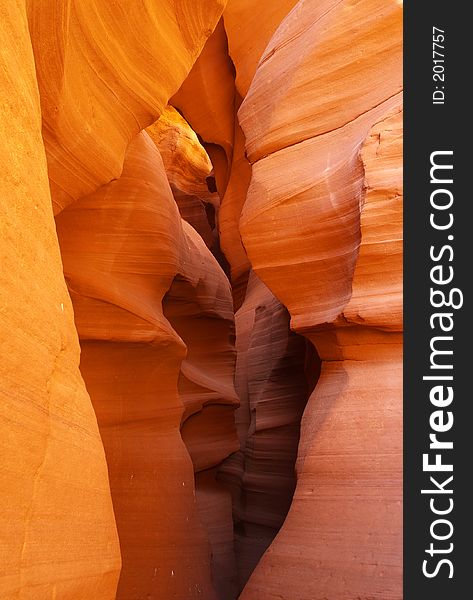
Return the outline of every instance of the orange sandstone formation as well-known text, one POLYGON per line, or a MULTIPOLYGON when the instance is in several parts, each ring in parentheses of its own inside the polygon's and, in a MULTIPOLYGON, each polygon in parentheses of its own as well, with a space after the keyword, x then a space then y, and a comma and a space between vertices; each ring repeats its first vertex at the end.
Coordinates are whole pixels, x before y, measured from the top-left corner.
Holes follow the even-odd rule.
MULTIPOLYGON (((257 71, 239 114, 239 119, 246 136, 248 158, 253 163, 268 155, 297 144, 308 142, 330 132, 341 137, 347 126, 352 125, 362 131, 364 118, 372 123, 375 112, 382 114, 389 105, 399 101, 402 88, 402 71, 400 63, 402 47, 402 6, 395 0, 300 0, 273 36, 262 57, 257 71)), ((350 143, 349 137, 344 137, 346 145, 350 143)), ((332 163, 337 156, 332 152, 332 163)))
POLYGON ((236 88, 241 97, 245 97, 247 93, 259 62, 274 33, 284 18, 297 3, 297 0, 278 0, 270 2, 263 2, 256 0, 228 0, 224 13, 224 22, 228 40, 229 54, 235 66, 236 72, 236 88))
POLYGON ((242 243, 239 228, 241 212, 245 202, 251 178, 251 167, 245 155, 245 140, 242 130, 236 120, 235 129, 233 157, 228 184, 224 195, 221 201, 218 224, 220 237, 220 244, 223 252, 230 266, 230 273, 236 311, 241 305, 245 296, 247 280, 251 265, 242 243))
POLYGON ((43 131, 53 203, 56 213, 76 199, 89 193, 120 175, 127 146, 136 134, 157 119, 171 97, 179 88, 215 27, 224 8, 225 0, 185 0, 181 2, 144 0, 132 8, 129 2, 121 0, 111 3, 106 0, 46 0, 40 3, 27 1, 28 16, 41 100, 43 131))
POLYGON ((327 342, 328 334, 310 337, 319 349, 323 361, 320 379, 304 413, 297 466, 298 483, 290 511, 282 529, 254 572, 242 595, 242 599, 264 598, 331 598, 350 599, 354 597, 402 599, 402 559, 401 469, 402 463, 401 408, 400 403, 402 368, 401 335, 354 327, 339 331, 334 339, 327 342))
POLYGON ((184 409, 182 420, 182 436, 193 462, 195 471, 199 472, 215 467, 238 447, 234 422, 234 411, 238 401, 233 382, 235 357, 234 340, 234 324, 231 289, 227 278, 194 229, 183 220, 182 224, 184 239, 180 251, 180 261, 177 275, 164 300, 164 313, 187 347, 186 356, 181 365, 178 386, 184 409))
MULTIPOLYGON (((158 120, 146 129, 148 133, 158 148, 162 158, 167 177, 174 195, 189 195, 210 202, 218 202, 208 188, 207 178, 211 176, 212 164, 207 154, 198 139, 196 134, 182 116, 171 106, 167 106, 158 120)), ((179 196, 176 200, 179 206, 179 196)))
POLYGON ((294 499, 284 526, 251 577, 241 599, 264 598, 351 598, 355 596, 397 599, 401 597, 401 351, 400 292, 401 288, 400 237, 400 123, 399 114, 401 78, 401 7, 393 0, 358 2, 320 2, 301 0, 271 39, 239 113, 252 166, 252 178, 240 225, 243 242, 255 271, 289 310, 293 329, 303 332, 314 344, 323 362, 320 380, 305 410, 297 466, 298 480, 294 499), (383 300, 387 290, 388 307, 383 300))
POLYGON ((120 179, 77 201, 56 217, 66 277, 75 308, 76 324, 81 339, 82 351, 81 369, 93 401, 105 446, 123 563, 117 598, 166 597, 182 598, 214 597, 210 576, 208 543, 198 517, 193 488, 193 469, 179 431, 183 409, 177 387, 180 365, 185 353, 185 345, 163 315, 161 302, 179 269, 182 248, 188 244, 159 153, 148 135, 142 132, 130 144, 120 179))
POLYGON ((184 407, 181 434, 193 463, 196 476, 196 491, 199 514, 208 535, 211 548, 211 567, 213 583, 220 599, 237 598, 236 569, 233 547, 233 533, 231 499, 228 492, 215 482, 215 468, 239 447, 236 435, 234 411, 238 403, 233 381, 235 367, 234 320, 231 289, 227 278, 194 229, 183 220, 184 242, 181 247, 178 273, 163 302, 164 313, 187 347, 187 354, 181 365, 178 385, 179 395, 184 407))
POLYGON ((344 317, 349 321, 393 331, 402 331, 402 110, 398 105, 373 125, 361 149, 360 157, 363 163, 365 193, 360 222, 362 241, 355 269, 350 300, 343 312, 344 317))
POLYGON ((294 465, 297 453, 300 420, 310 391, 305 371, 306 362, 310 361, 316 380, 319 368, 318 360, 304 339, 289 330, 289 314, 255 274, 251 272, 244 304, 236 314, 237 349, 236 386, 241 402, 236 417, 241 449, 223 464, 219 472, 219 479, 227 483, 232 491, 234 505, 236 550, 241 590, 254 568, 282 525, 290 506, 295 485, 294 465))
POLYGON ((41 136, 41 112, 25 9, 22 3, 2 3, 0 25, 0 91, 2 143, 0 150, 2 173, 0 180, 0 222, 1 244, 0 287, 0 599, 87 598, 114 600, 120 566, 120 556, 104 452, 92 406, 79 371, 79 346, 73 320, 71 302, 65 285, 51 206, 45 154, 41 136))
POLYGON ((192 600, 324 600, 401 600, 402 158, 401 6, 397 0, 192 0, 131 3, 100 0, 2 4, 0 78, 2 145, 0 336, 1 420, 0 599, 192 600))
POLYGON ((209 214, 213 216, 219 205, 219 198, 217 194, 210 191, 209 187, 213 178, 212 172, 213 168, 209 158, 194 132, 180 114, 172 107, 168 105, 158 121, 146 129, 159 149, 170 185, 181 215, 200 235, 209 248, 214 245, 214 238, 217 234, 214 223, 209 222, 209 214))
POLYGON ((236 562, 234 548, 234 534, 232 516, 232 501, 230 493, 221 485, 216 482, 216 469, 196 473, 196 496, 201 520, 208 534, 212 557, 211 562, 212 582, 219 600, 232 600, 237 598, 240 590, 238 583, 236 562))

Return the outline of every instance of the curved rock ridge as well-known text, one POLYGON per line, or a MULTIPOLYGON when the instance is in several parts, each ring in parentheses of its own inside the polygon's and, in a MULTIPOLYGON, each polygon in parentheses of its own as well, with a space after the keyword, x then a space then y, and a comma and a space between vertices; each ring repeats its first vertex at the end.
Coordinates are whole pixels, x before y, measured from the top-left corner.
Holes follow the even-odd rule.
POLYGON ((258 64, 268 43, 284 18, 296 4, 299 0, 274 0, 270 2, 263 2, 256 0, 228 0, 223 17, 228 40, 229 54, 235 66, 236 72, 236 89, 241 97, 245 97, 255 74, 258 64))
POLYGON ((239 111, 239 117, 247 137, 250 160, 269 151, 271 136, 276 135, 278 120, 283 119, 292 126, 279 127, 282 136, 293 136, 290 146, 283 140, 272 145, 277 151, 253 164, 251 184, 241 217, 240 230, 247 253, 254 269, 291 313, 293 328, 300 331, 321 323, 334 321, 348 303, 360 239, 360 208, 364 194, 364 176, 360 148, 372 125, 383 115, 401 102, 399 87, 402 73, 401 50, 401 8, 395 0, 338 3, 317 20, 319 2, 301 0, 276 33, 267 51, 269 57, 263 62, 239 111), (346 99, 347 87, 338 85, 339 63, 349 65, 357 64, 357 83, 370 91, 366 94, 356 91, 351 102, 346 99), (293 72, 276 88, 286 92, 288 105, 284 115, 281 97, 273 89, 286 64, 293 64, 293 72), (270 129, 263 134, 260 111, 252 112, 253 106, 264 106, 270 129), (327 88, 331 104, 340 107, 324 119, 327 88), (307 103, 295 102, 305 81, 307 103), (347 122, 341 108, 346 105, 356 118, 347 122), (379 57, 389 51, 391 69, 379 57), (351 45, 339 41, 348 34, 355 40, 351 45), (301 137, 300 122, 312 126, 301 137), (376 88, 377 104, 373 108, 370 93, 376 88), (272 54, 270 50, 280 38, 281 48, 272 54), (314 65, 322 63, 320 75, 314 74, 314 65), (294 60, 295 56, 310 56, 310 61, 294 60), (336 44, 332 52, 327 52, 328 44, 336 44), (364 62, 357 63, 360 56, 365 56, 364 62))
POLYGON ((291 507, 283 527, 257 567, 241 596, 244 600, 261 598, 312 599, 332 598, 348 600, 355 597, 400 600, 402 595, 402 437, 400 433, 402 422, 401 390, 402 384, 402 339, 400 334, 381 332, 377 329, 349 327, 332 333, 338 340, 329 341, 326 334, 311 336, 323 359, 321 376, 304 412, 297 466, 297 487, 291 507))
POLYGON ((79 371, 79 346, 73 320, 72 306, 64 280, 51 207, 46 160, 41 134, 41 111, 25 8, 22 2, 3 2, 1 8, 0 31, 0 105, 0 126, 3 142, 0 147, 0 233, 1 237, 0 292, 0 593, 1 599, 86 598, 114 599, 120 568, 120 555, 104 452, 92 406, 79 371))
POLYGON ((402 236, 401 201, 401 43, 402 9, 395 0, 324 2, 301 0, 273 35, 238 114, 247 141, 246 148, 252 167, 252 178, 240 220, 241 237, 254 271, 290 311, 292 328, 310 338, 322 360, 321 376, 305 410, 298 453, 296 493, 284 525, 252 575, 240 599, 350 599, 357 597, 398 600, 402 597, 402 539, 401 514, 402 492, 402 361, 401 316, 402 268, 399 242, 402 236))
POLYGON ((1 5, 0 122, 6 143, 0 148, 2 262, 0 274, 0 489, 0 599, 204 600, 400 600, 402 596, 402 6, 398 0, 182 0, 142 1, 133 6, 123 0, 29 0, 1 5))
POLYGON ((53 204, 56 213, 76 199, 93 192, 100 186, 120 176, 127 146, 137 133, 157 119, 171 96, 178 90, 219 20, 225 4, 225 0, 160 1, 144 0, 130 10, 129 2, 121 0, 111 3, 106 0, 46 0, 40 3, 27 0, 29 26, 35 58, 37 76, 41 99, 43 130, 53 204))
POLYGON ((239 402, 235 390, 233 380, 235 361, 234 330, 234 320, 231 290, 228 280, 218 264, 194 229, 183 220, 184 242, 181 247, 181 253, 178 273, 163 302, 164 313, 187 347, 187 354, 181 365, 178 387, 184 410, 182 421, 182 435, 194 464, 195 472, 216 467, 221 461, 238 448, 234 419, 234 411, 239 402))
POLYGON ((289 314, 256 275, 251 272, 244 302, 236 314, 237 350, 236 385, 241 404, 236 416, 241 450, 228 459, 219 469, 219 480, 226 483, 232 491, 234 512, 236 553, 238 564, 240 589, 242 589, 264 552, 270 544, 283 523, 290 506, 295 486, 295 464, 299 439, 299 424, 310 392, 305 370, 308 358, 313 358, 312 369, 319 370, 318 360, 311 352, 305 339, 289 330, 289 314))
POLYGON ((159 149, 170 185, 174 195, 181 194, 197 197, 208 202, 216 202, 215 198, 209 190, 207 178, 212 176, 213 165, 194 131, 176 109, 168 105, 158 120, 150 126, 146 130, 159 149))
POLYGON ((195 478, 197 503, 199 508, 199 512, 202 522, 208 533, 212 556, 211 560, 212 580, 218 600, 236 600, 239 592, 236 561, 234 547, 234 534, 232 514, 232 500, 230 492, 216 480, 217 470, 213 469, 197 472, 195 478))
POLYGON ((194 264, 192 283, 197 289, 202 278, 209 295, 201 300, 204 306, 218 306, 217 291, 221 283, 211 270, 207 275, 204 259, 218 267, 202 241, 198 244, 199 256, 191 251, 191 227, 181 221, 158 150, 147 134, 143 131, 129 145, 121 177, 71 205, 56 218, 64 265, 64 271, 74 305, 76 323, 82 346, 81 370, 92 398, 104 443, 110 474, 110 482, 120 541, 123 565, 117 595, 117 599, 171 597, 186 600, 190 598, 215 598, 210 572, 210 552, 207 538, 200 522, 195 498, 193 468, 180 434, 183 409, 177 386, 181 363, 185 356, 186 347, 162 312, 162 300, 182 266, 192 257, 194 264), (201 274, 194 268, 202 263, 201 274))
POLYGON ((400 104, 373 125, 361 149, 360 155, 365 173, 364 181, 365 193, 360 225, 362 241, 353 279, 351 299, 343 311, 344 320, 393 331, 402 331, 402 290, 403 265, 402 260, 402 243, 403 227, 402 216, 403 184, 402 175, 403 113, 400 104))
POLYGON ((181 216, 196 229, 209 248, 213 247, 216 240, 215 221, 212 217, 218 209, 220 201, 217 193, 209 191, 214 180, 213 173, 213 167, 208 155, 195 134, 183 117, 173 107, 167 106, 159 120, 146 129, 148 133, 159 149, 173 194, 178 206, 181 216))
POLYGON ((324 134, 339 130, 380 106, 402 90, 402 5, 396 0, 300 0, 272 37, 259 63, 257 72, 239 112, 239 119, 246 136, 248 157, 251 163, 280 150, 324 134), (360 93, 354 95, 353 90, 361 88, 360 93))

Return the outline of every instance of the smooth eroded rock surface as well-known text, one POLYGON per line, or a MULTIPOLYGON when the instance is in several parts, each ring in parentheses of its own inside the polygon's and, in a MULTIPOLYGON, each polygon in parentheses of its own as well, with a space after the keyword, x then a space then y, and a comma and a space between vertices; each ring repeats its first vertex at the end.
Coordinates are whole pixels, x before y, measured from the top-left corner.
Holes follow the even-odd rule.
POLYGON ((224 7, 224 0, 186 0, 182 2, 143 0, 131 10, 129 2, 122 0, 111 3, 105 0, 49 0, 39 3, 28 0, 28 19, 35 58, 43 121, 43 132, 55 214, 76 199, 93 192, 96 188, 120 176, 127 146, 138 133, 158 118, 170 98, 179 88, 218 22, 224 7))
POLYGON ((223 196, 227 183, 232 155, 234 127, 234 112, 235 94, 233 66, 228 55, 226 32, 221 19, 206 44, 188 76, 179 90, 171 99, 170 103, 178 109, 202 139, 214 165, 219 193, 223 196))
POLYGON ((255 271, 290 312, 292 328, 310 338, 322 360, 321 376, 304 413, 297 463, 297 486, 286 522, 251 577, 241 596, 242 600, 282 598, 286 600, 363 597, 398 600, 402 595, 402 370, 401 319, 402 271, 400 257, 401 219, 401 7, 393 0, 378 2, 320 2, 301 0, 274 34, 238 114, 247 141, 246 148, 252 167, 252 178, 240 222, 243 243, 255 271))
POLYGON ((255 571, 242 595, 243 599, 270 598, 344 598, 387 598, 394 600, 402 599, 402 437, 400 433, 402 429, 402 348, 400 335, 350 327, 343 329, 343 333, 319 334, 310 337, 319 350, 323 362, 320 378, 304 413, 297 465, 297 487, 289 513, 281 530, 255 571))
MULTIPOLYGON (((66 277, 75 308, 76 322, 82 345, 81 369, 94 403, 106 451, 123 562, 117 598, 159 597, 163 595, 183 599, 215 596, 210 574, 210 554, 208 542, 197 512, 192 464, 180 433, 183 406, 177 387, 181 363, 187 348, 163 314, 162 300, 179 270, 182 247, 186 248, 186 236, 157 148, 146 133, 142 132, 130 144, 121 178, 73 204, 56 218, 66 277)), ((201 240, 201 247, 212 257, 201 240)))
POLYGON ((0 598, 32 600, 89 598, 114 599, 120 568, 120 554, 103 447, 92 406, 79 371, 79 345, 74 325, 71 302, 64 281, 60 254, 55 231, 48 184, 46 160, 41 134, 41 113, 26 13, 21 3, 2 3, 0 25, 0 91, 2 144, 0 148, 0 232, 1 236, 0 295, 0 598))
POLYGON ((225 28, 228 39, 229 53, 236 70, 236 89, 242 97, 246 95, 256 71, 259 62, 274 33, 290 10, 297 4, 297 0, 277 0, 270 2, 261 2, 257 0, 228 0, 224 13, 225 28))
POLYGON ((209 248, 213 247, 217 233, 215 229, 215 217, 212 223, 212 217, 218 209, 220 202, 217 192, 210 190, 215 182, 212 164, 208 155, 195 134, 183 117, 172 107, 168 105, 159 119, 146 130, 159 149, 170 185, 181 215, 198 232, 209 248))
POLYGON ((192 0, 129 3, 122 0, 28 0, 0 5, 1 192, 0 361, 0 598, 6 600, 355 600, 401 600, 402 594, 402 4, 396 0, 192 0))

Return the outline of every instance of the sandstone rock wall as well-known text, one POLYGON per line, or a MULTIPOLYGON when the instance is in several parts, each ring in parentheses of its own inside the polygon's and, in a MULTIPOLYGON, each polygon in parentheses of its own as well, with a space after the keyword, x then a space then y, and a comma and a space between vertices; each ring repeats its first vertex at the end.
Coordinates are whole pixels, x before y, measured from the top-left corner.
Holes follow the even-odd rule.
POLYGON ((251 577, 241 598, 308 598, 401 598, 402 383, 401 358, 401 199, 401 8, 397 2, 320 2, 301 0, 276 32, 266 50, 239 113, 253 174, 240 223, 243 242, 254 270, 290 311, 292 328, 305 334, 314 344, 322 360, 321 377, 304 414, 298 456, 296 493, 284 526, 251 577))
POLYGON ((26 12, 23 3, 6 2, 0 7, 0 125, 2 136, 0 151, 0 222, 1 244, 0 281, 0 598, 7 600, 19 598, 30 599, 96 597, 106 600, 114 600, 120 568, 120 553, 108 481, 107 466, 94 412, 79 371, 79 346, 73 320, 72 305, 65 285, 49 193, 46 157, 41 136, 41 110, 26 12))
POLYGON ((127 146, 136 134, 158 118, 170 98, 180 87, 219 20, 225 4, 224 0, 205 0, 177 2, 170 0, 145 0, 132 6, 125 0, 110 3, 106 0, 46 0, 40 3, 27 0, 28 16, 41 100, 43 129, 52 197, 56 213, 76 199, 89 193, 120 175, 127 146))
POLYGON ((2 148, 0 335, 1 420, 0 599, 174 599, 303 600, 401 599, 402 177, 402 9, 398 0, 218 0, 139 2, 92 0, 0 2, 0 84, 2 148))
POLYGON ((211 551, 210 564, 213 584, 219 599, 237 598, 236 569, 233 545, 233 530, 231 500, 229 493, 216 482, 216 467, 239 447, 236 433, 234 412, 239 402, 234 386, 234 375, 236 354, 234 345, 235 333, 231 288, 228 279, 195 230, 183 220, 182 224, 186 242, 182 247, 179 271, 164 300, 163 307, 166 316, 187 347, 187 354, 181 365, 178 383, 179 394, 184 410, 182 418, 181 435, 194 466, 196 495, 199 514, 209 540, 211 551))
POLYGON ((278 0, 271 2, 257 2, 253 0, 228 0, 224 13, 224 22, 228 40, 229 54, 235 66, 236 74, 236 88, 239 95, 245 97, 255 74, 258 64, 264 52, 274 33, 290 10, 297 4, 297 0, 278 0))
POLYGON ((123 564, 117 597, 139 597, 144 591, 171 590, 182 598, 214 595, 210 577, 208 543, 197 514, 192 464, 179 432, 182 408, 177 392, 177 381, 185 346, 161 313, 161 299, 177 272, 180 244, 186 244, 178 211, 168 187, 164 192, 168 205, 155 205, 163 191, 166 178, 158 152, 150 140, 136 134, 155 119, 186 76, 224 8, 218 1, 159 8, 149 3, 130 16, 125 3, 87 2, 50 3, 5 9, 4 45, 16 49, 4 63, 10 78, 2 82, 2 94, 14 99, 4 121, 16 136, 4 160, 12 176, 7 188, 5 226, 11 243, 1 283, 6 305, 2 319, 2 354, 12 354, 2 370, 2 391, 5 395, 7 445, 1 459, 8 475, 5 482, 7 513, 1 512, 9 546, 2 549, 2 566, 7 574, 0 584, 1 597, 115 597, 121 560, 103 449, 91 403, 78 370, 79 350, 52 217, 47 175, 56 212, 70 205, 57 219, 63 261, 82 346, 81 370, 93 399, 106 451, 123 564), (168 548, 166 561, 157 561, 156 544, 168 548), (38 367, 32 371, 24 356, 39 354, 38 367), (182 562, 182 550, 189 541, 197 548, 182 562), (174 60, 172 73, 167 62, 171 53, 174 60), (99 187, 123 174, 117 182, 99 187), (10 264, 18 256, 22 266, 10 264), (18 449, 26 455, 19 460, 18 449))
POLYGON ((112 493, 120 538, 123 563, 117 598, 164 594, 180 598, 215 597, 210 576, 210 551, 196 507, 192 458, 196 472, 213 467, 236 449, 233 409, 237 401, 233 386, 233 350, 228 338, 233 329, 233 315, 229 282, 196 231, 180 218, 158 149, 144 131, 129 145, 121 177, 69 206, 56 219, 67 281, 75 309, 76 324, 82 344, 81 369, 96 410, 109 464, 112 493))
POLYGON ((208 155, 200 143, 195 132, 191 128, 187 122, 172 106, 168 106, 160 118, 146 130, 159 149, 174 198, 177 202, 180 214, 200 235, 208 247, 213 249, 218 241, 218 234, 216 230, 215 215, 219 208, 220 200, 218 194, 211 189, 215 184, 212 164, 208 155))
POLYGON ((228 180, 233 148, 235 90, 233 66, 228 55, 226 34, 223 22, 221 19, 214 32, 209 38, 189 75, 177 93, 171 99, 171 104, 180 110, 192 127, 201 137, 214 166, 218 192, 223 198, 228 180))

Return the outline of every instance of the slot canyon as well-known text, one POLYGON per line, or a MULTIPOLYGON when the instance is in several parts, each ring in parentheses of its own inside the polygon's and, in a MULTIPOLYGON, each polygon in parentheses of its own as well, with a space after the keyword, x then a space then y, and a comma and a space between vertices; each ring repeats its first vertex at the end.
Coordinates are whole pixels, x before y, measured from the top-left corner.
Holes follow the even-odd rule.
POLYGON ((402 591, 402 2, 393 0, 0 0, 0 122, 2 126, 0 220, 0 600, 401 600, 402 591))

